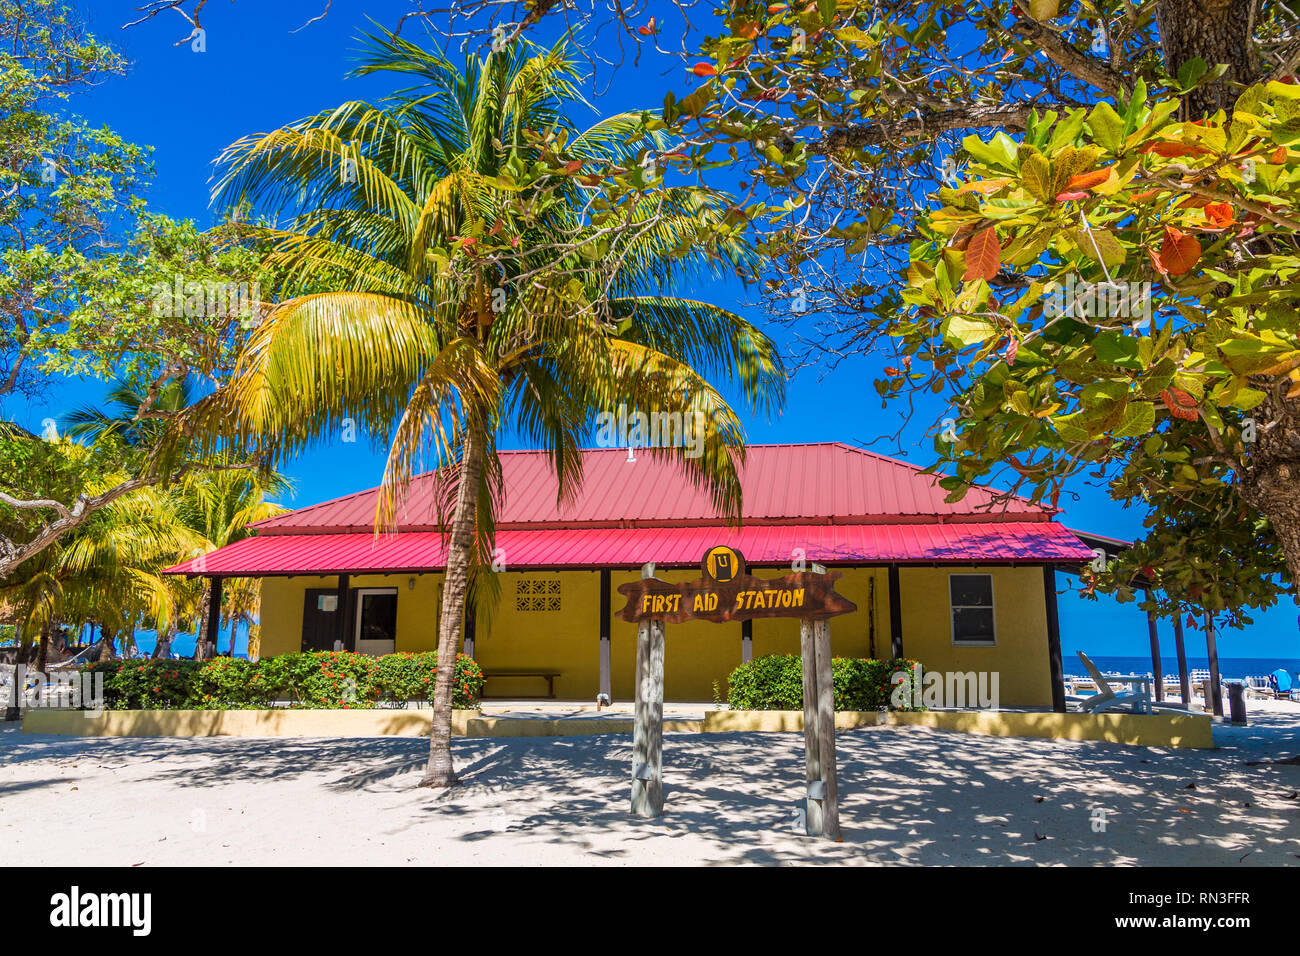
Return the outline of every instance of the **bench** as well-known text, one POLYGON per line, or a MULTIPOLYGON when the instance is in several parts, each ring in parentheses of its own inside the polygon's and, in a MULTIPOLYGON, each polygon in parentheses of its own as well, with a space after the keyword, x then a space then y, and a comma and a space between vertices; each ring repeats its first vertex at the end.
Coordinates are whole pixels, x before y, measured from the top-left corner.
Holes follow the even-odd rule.
POLYGON ((560 676, 562 672, 551 670, 494 670, 484 670, 484 679, 499 678, 517 678, 534 677, 547 679, 548 687, 548 694, 543 698, 537 699, 555 699, 554 680, 560 676))

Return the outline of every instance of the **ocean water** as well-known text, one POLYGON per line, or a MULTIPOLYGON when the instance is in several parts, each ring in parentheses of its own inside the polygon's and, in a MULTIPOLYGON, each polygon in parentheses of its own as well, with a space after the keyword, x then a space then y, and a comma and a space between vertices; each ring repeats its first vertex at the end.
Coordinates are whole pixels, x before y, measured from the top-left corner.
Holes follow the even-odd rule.
MULTIPOLYGON (((1261 658, 1234 658, 1220 656, 1219 661, 1220 674, 1222 679, 1239 679, 1247 677, 1263 677, 1280 668, 1288 671, 1294 676, 1300 669, 1300 659, 1279 657, 1261 658)), ((1151 657, 1088 656, 1102 673, 1111 672, 1130 674, 1149 674, 1152 669, 1151 657)), ((1076 654, 1064 654, 1063 668, 1066 675, 1085 676, 1086 672, 1076 654)), ((1161 655, 1162 675, 1176 675, 1178 671, 1177 658, 1161 655)), ((1188 671, 1209 670, 1208 658, 1188 656, 1187 662, 1188 671)))
MULTIPOLYGON (((193 657, 196 646, 196 633, 177 633, 172 643, 172 654, 185 658, 193 657)), ((157 633, 152 630, 139 629, 134 635, 137 648, 147 656, 153 653, 157 641, 157 633)), ((246 625, 241 624, 237 629, 234 651, 235 657, 248 657, 248 633, 246 625)), ((217 648, 220 653, 225 654, 230 651, 230 627, 223 624, 218 636, 217 648)), ((87 628, 80 637, 79 643, 88 643, 98 639, 98 635, 87 628)), ((119 642, 118 650, 119 654, 123 651, 119 642)))

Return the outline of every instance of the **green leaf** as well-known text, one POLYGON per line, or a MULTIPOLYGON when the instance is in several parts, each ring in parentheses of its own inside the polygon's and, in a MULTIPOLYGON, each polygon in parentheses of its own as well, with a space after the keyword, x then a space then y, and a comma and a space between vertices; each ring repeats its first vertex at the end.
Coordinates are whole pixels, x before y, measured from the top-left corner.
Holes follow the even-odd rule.
POLYGON ((1147 402, 1129 402, 1125 409, 1119 425, 1113 432, 1114 437, 1127 438, 1149 435, 1154 429, 1155 421, 1155 407, 1153 403, 1147 402))
POLYGON ((981 318, 957 314, 946 319, 941 326, 941 330, 946 340, 956 347, 961 348, 985 342, 995 334, 995 329, 989 321, 981 318))
POLYGON ((1035 153, 1028 156, 1022 164, 1021 171, 1022 182, 1027 190, 1038 199, 1046 201, 1052 198, 1052 174, 1050 162, 1040 154, 1035 153))

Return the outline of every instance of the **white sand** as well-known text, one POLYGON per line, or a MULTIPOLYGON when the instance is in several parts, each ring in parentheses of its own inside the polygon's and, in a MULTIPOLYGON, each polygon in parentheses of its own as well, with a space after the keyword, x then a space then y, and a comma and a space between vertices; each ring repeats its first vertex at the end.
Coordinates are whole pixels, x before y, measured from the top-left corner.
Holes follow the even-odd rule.
POLYGON ((1300 765, 1245 765, 1300 753, 1300 705, 1253 703, 1251 728, 1216 727, 1219 750, 1198 751, 976 736, 911 727, 886 727, 846 732, 838 737, 844 843, 813 841, 792 832, 792 814, 803 787, 803 737, 789 734, 675 734, 665 738, 666 813, 656 821, 629 816, 630 738, 458 740, 454 751, 465 785, 445 794, 416 788, 428 741, 408 738, 336 739, 96 739, 21 735, 13 723, 0 728, 0 863, 88 865, 357 864, 670 864, 782 863, 1300 865, 1300 765), (1091 828, 1093 808, 1106 810, 1105 833, 1091 828))

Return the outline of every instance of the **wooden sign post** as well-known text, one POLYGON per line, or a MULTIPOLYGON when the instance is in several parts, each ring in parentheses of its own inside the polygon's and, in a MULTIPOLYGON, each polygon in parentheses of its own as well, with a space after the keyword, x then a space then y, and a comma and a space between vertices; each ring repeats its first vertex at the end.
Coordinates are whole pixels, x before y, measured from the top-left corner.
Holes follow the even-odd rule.
MULTIPOLYGON (((662 758, 663 707, 665 633, 663 620, 647 619, 638 624, 636 663, 633 764, 631 807, 633 813, 645 817, 658 817, 663 813, 662 758)), ((653 565, 647 565, 642 572, 643 579, 653 576, 653 565)))
POLYGON ((800 617, 807 783, 807 834, 839 839, 838 803, 831 652, 828 617, 857 610, 855 605, 834 591, 834 581, 842 575, 814 566, 814 571, 800 571, 775 579, 759 579, 747 574, 743 557, 735 550, 721 545, 708 550, 703 559, 703 577, 676 585, 654 577, 654 564, 645 565, 639 582, 621 585, 618 589, 628 600, 618 616, 638 625, 636 668, 632 798, 632 813, 655 818, 663 812, 662 758, 665 622, 750 620, 756 617, 800 617))

